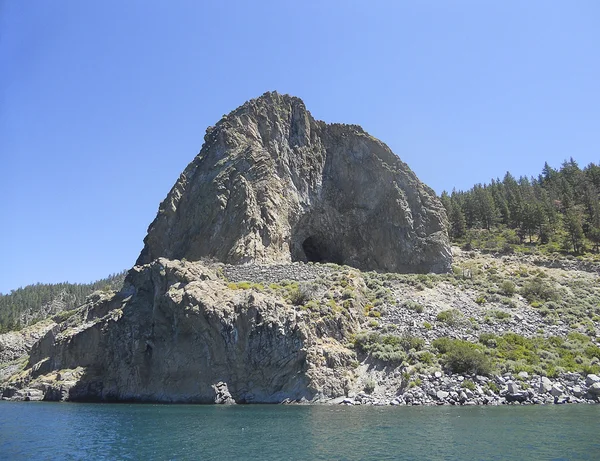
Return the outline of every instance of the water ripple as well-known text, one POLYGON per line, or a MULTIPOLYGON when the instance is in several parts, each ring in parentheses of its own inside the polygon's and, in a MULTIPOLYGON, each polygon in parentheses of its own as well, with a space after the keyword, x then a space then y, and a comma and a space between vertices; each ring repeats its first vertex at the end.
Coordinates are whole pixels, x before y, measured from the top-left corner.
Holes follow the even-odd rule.
POLYGON ((350 407, 328 406, 229 406, 24 403, 0 402, 0 459, 13 460, 29 459, 52 460, 249 460, 445 460, 600 460, 599 420, 600 405, 504 407, 350 407))

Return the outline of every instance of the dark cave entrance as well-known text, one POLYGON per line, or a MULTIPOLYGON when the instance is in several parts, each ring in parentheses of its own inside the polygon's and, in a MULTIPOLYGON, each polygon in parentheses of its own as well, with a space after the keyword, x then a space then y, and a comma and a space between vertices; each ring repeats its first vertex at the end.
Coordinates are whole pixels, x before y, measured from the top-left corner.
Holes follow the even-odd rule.
POLYGON ((308 262, 325 262, 325 257, 323 254, 323 250, 321 246, 315 237, 311 236, 304 240, 302 247, 306 256, 308 262))
POLYGON ((321 239, 314 236, 310 236, 304 240, 302 244, 302 248, 308 262, 321 263, 331 262, 334 263, 341 264, 341 260, 334 250, 321 239))

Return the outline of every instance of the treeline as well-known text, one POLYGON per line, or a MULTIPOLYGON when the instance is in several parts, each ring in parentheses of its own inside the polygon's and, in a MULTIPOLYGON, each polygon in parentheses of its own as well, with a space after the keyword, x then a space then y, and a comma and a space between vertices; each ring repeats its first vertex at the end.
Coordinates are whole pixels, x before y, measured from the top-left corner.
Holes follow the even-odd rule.
POLYGON ((14 330, 18 330, 63 310, 70 310, 82 304, 87 296, 97 290, 117 290, 121 289, 127 270, 88 284, 74 284, 68 283, 44 284, 40 283, 13 290, 8 294, 0 295, 0 333, 14 330))
POLYGON ((598 252, 600 244, 600 167, 592 162, 582 170, 572 158, 562 163, 561 169, 554 169, 546 163, 540 175, 536 178, 521 177, 517 179, 507 172, 503 179, 492 180, 490 184, 478 184, 468 191, 443 192, 441 198, 449 217, 451 238, 455 241, 468 243, 476 233, 471 231, 484 229, 490 233, 504 231, 506 249, 510 250, 510 244, 528 244, 545 247, 551 251, 559 251, 580 254, 590 251, 598 252))

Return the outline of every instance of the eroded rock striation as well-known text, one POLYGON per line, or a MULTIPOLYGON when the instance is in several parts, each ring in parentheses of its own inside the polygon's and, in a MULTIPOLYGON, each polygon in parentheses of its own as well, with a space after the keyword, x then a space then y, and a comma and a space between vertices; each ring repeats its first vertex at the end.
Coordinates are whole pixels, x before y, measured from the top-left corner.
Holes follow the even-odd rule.
POLYGON ((451 253, 448 241, 444 208, 432 190, 419 181, 413 172, 386 145, 355 125, 329 124, 315 120, 300 99, 272 92, 244 104, 207 130, 201 151, 185 170, 160 206, 157 217, 150 226, 138 264, 146 264, 158 258, 198 260, 207 257, 232 264, 253 262, 266 263, 299 261, 330 262, 345 264, 362 269, 396 272, 448 272, 451 264, 451 253))
POLYGON ((150 401, 158 402, 243 403, 312 400, 320 395, 339 396, 348 392, 354 354, 338 342, 358 329, 361 308, 358 302, 332 313, 325 319, 314 320, 308 311, 290 305, 278 297, 254 290, 233 290, 212 270, 200 263, 175 261, 160 258, 147 265, 137 266, 128 273, 124 289, 117 293, 101 293, 89 299, 70 319, 54 326, 33 347, 23 371, 12 376, 2 395, 8 399, 25 389, 41 399, 54 400, 150 401))

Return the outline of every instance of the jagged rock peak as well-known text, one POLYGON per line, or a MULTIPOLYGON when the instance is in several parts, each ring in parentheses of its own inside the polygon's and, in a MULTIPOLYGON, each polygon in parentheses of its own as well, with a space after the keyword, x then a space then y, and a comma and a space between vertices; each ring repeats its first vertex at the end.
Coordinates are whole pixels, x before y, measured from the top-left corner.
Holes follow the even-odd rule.
POLYGON ((260 97, 249 101, 222 118, 216 125, 207 129, 202 150, 185 170, 160 206, 157 216, 150 226, 137 264, 146 264, 159 257, 194 260, 206 257, 229 263, 310 261, 343 263, 359 268, 396 272, 444 272, 450 270, 451 258, 444 208, 432 190, 419 181, 415 174, 384 144, 356 125, 330 124, 315 120, 299 98, 268 91, 260 97))

